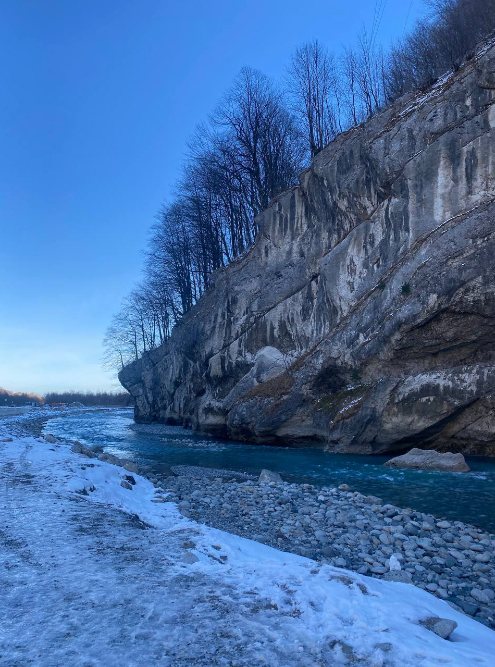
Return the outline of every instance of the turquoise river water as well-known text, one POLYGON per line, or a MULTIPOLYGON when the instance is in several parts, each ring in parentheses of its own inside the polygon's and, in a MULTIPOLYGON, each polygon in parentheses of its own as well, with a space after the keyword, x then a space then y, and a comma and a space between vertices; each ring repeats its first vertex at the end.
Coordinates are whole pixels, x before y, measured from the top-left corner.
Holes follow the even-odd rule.
POLYGON ((472 471, 467 473, 397 470, 384 468, 383 464, 390 456, 364 456, 327 453, 315 448, 291 448, 248 444, 216 439, 195 434, 180 427, 160 425, 134 425, 131 410, 109 409, 68 414, 50 420, 46 428, 47 432, 90 445, 99 444, 109 453, 151 465, 158 475, 168 465, 191 465, 244 471, 257 474, 263 468, 277 471, 288 481, 331 487, 346 482, 353 490, 375 495, 402 508, 409 507, 453 520, 464 521, 495 533, 495 461, 476 457, 467 459, 472 471))

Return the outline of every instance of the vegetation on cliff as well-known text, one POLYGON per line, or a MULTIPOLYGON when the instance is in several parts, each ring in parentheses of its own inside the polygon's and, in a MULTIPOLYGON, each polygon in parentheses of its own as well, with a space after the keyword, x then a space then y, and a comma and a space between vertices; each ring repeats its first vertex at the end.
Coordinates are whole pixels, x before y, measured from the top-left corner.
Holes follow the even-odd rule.
POLYGON ((113 368, 122 368, 129 362, 164 342, 175 325, 210 286, 212 274, 243 254, 252 244, 258 230, 256 217, 273 198, 296 183, 298 175, 321 150, 340 133, 363 122, 407 92, 428 86, 444 73, 458 68, 463 58, 470 57, 476 44, 495 27, 495 4, 490 0, 430 0, 430 13, 385 53, 375 42, 381 14, 378 2, 371 31, 362 30, 355 45, 336 56, 317 41, 302 45, 293 55, 284 81, 276 85, 260 71, 244 68, 208 120, 193 135, 174 199, 162 207, 151 230, 143 279, 125 300, 119 313, 114 317, 105 337, 105 364, 113 368))

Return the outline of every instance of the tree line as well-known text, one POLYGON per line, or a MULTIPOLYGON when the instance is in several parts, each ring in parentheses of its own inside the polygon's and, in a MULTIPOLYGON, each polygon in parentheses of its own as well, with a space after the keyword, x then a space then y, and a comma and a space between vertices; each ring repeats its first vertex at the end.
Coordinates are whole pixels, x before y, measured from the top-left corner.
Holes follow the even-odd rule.
POLYGON ((175 196, 159 210, 148 241, 143 279, 127 297, 108 328, 104 341, 106 367, 119 369, 165 341, 174 327, 208 288, 213 273, 244 253, 252 244, 257 232, 256 217, 276 196, 296 183, 298 175, 320 151, 340 133, 363 122, 407 92, 424 88, 471 56, 476 45, 495 28, 495 2, 491 0, 428 0, 429 13, 385 52, 376 42, 380 19, 379 2, 375 2, 375 17, 370 31, 362 30, 355 44, 336 55, 316 40, 302 45, 293 54, 283 81, 276 84, 260 71, 244 67, 210 117, 196 129, 188 144, 187 156, 175 189, 175 196))
POLYGON ((83 391, 66 391, 62 392, 49 392, 45 394, 43 400, 45 404, 58 403, 79 403, 85 406, 112 406, 125 407, 131 404, 131 399, 130 394, 126 391, 111 392, 101 391, 97 392, 83 391))
POLYGON ((0 387, 0 406, 22 406, 28 403, 35 403, 40 406, 53 403, 79 403, 85 406, 127 406, 131 404, 131 399, 130 394, 126 391, 109 392, 103 391, 98 392, 80 391, 49 392, 42 396, 38 394, 21 392, 15 393, 0 387))
POLYGON ((13 392, 0 387, 0 406, 22 406, 28 403, 35 403, 39 405, 43 405, 43 399, 40 395, 32 393, 17 392, 13 392))

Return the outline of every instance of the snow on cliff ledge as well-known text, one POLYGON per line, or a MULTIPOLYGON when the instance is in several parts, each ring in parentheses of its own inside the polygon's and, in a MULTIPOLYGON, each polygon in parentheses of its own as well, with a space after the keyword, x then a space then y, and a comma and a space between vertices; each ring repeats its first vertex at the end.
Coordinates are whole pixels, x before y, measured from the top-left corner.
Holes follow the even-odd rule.
MULTIPOLYGON (((191 522, 180 516, 174 504, 157 501, 154 485, 136 474, 132 491, 121 486, 122 476, 128 473, 121 468, 72 453, 66 443, 49 444, 31 437, 0 443, 1 490, 0 517, 1 567, 0 626, 0 666, 95 667, 167 665, 171 667, 205 665, 305 667, 356 664, 368 667, 492 666, 495 633, 413 585, 381 581, 325 565, 191 522), (459 624, 449 640, 441 639, 418 623, 431 615, 451 619, 459 624)), ((9 435, 0 425, 0 441, 9 435)))

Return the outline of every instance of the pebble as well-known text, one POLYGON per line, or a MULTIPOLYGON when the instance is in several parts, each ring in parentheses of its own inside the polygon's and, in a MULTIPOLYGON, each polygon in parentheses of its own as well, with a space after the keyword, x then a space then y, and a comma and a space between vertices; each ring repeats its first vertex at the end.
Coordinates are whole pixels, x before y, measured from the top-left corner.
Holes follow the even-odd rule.
POLYGON ((495 536, 461 522, 444 521, 409 508, 402 509, 390 504, 383 505, 379 499, 351 491, 347 483, 335 488, 315 488, 310 484, 300 485, 284 482, 259 484, 255 479, 236 479, 226 471, 219 471, 215 477, 167 476, 160 483, 167 495, 167 501, 173 501, 194 520, 291 552, 375 577, 414 584, 453 604, 478 620, 495 628, 495 594, 489 594, 495 587, 495 536), (400 562, 401 570, 390 570, 391 554, 400 562))
MULTIPOLYGON (((413 584, 426 590, 495 630, 495 536, 459 521, 446 521, 413 509, 384 504, 379 498, 352 492, 350 486, 344 483, 337 488, 316 488, 309 484, 296 485, 281 481, 259 484, 253 475, 225 470, 215 470, 191 466, 175 466, 163 477, 139 468, 158 488, 153 502, 176 502, 182 512, 199 522, 291 552, 374 577, 413 584), (392 553, 400 562, 402 570, 389 570, 392 553)), ((99 453, 97 457, 120 466, 131 463, 126 472, 136 473, 133 462, 123 460, 108 454, 99 453)), ((196 562, 197 558, 192 552, 185 552, 182 563, 196 562)), ((132 490, 133 485, 126 479, 122 479, 122 487, 132 490)), ((42 420, 34 428, 42 429, 42 420)))

